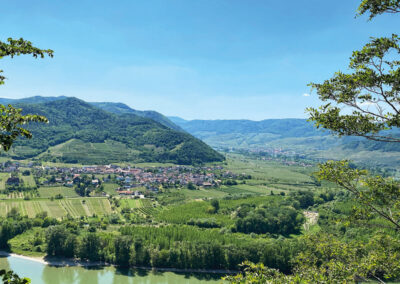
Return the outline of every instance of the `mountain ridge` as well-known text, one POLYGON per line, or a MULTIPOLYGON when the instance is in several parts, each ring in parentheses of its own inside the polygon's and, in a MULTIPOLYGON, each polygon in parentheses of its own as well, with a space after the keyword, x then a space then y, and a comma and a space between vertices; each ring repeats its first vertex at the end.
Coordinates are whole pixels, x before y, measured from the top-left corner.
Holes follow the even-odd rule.
MULTIPOLYGON (((174 130, 183 131, 183 129, 178 126, 171 121, 165 116, 158 112, 152 110, 148 110, 142 111, 134 109, 123 103, 103 102, 86 102, 88 103, 109 112, 116 114, 134 114, 143 117, 152 119, 174 130)), ((17 104, 24 103, 33 104, 49 102, 71 98, 75 97, 59 96, 52 96, 48 97, 40 96, 33 96, 20 99, 0 98, 0 104, 6 105, 11 104, 17 104)))
POLYGON ((115 114, 108 112, 76 98, 68 98, 39 103, 17 103, 13 105, 23 108, 23 113, 32 113, 46 116, 51 121, 47 125, 35 123, 28 125, 34 136, 32 140, 22 139, 17 140, 10 156, 16 159, 36 158, 40 155, 43 160, 54 160, 60 162, 89 163, 103 163, 129 161, 134 162, 168 162, 182 164, 195 164, 207 162, 222 161, 224 157, 212 149, 203 142, 187 133, 171 129, 153 120, 133 114, 115 114), (44 153, 53 147, 74 139, 75 142, 62 146, 56 156, 44 153))

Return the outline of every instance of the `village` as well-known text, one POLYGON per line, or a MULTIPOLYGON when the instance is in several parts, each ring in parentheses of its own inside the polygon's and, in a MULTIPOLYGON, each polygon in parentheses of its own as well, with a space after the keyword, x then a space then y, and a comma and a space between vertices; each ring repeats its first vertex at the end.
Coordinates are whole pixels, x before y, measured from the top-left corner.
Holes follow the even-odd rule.
POLYGON ((34 163, 9 162, 0 164, 0 173, 10 173, 6 183, 9 188, 22 188, 25 186, 21 177, 28 175, 32 175, 37 186, 62 186, 68 188, 75 188, 76 191, 83 190, 80 195, 85 195, 86 189, 90 192, 98 191, 104 196, 108 195, 102 189, 102 184, 117 184, 116 193, 121 196, 136 198, 144 198, 146 194, 150 194, 158 193, 160 189, 174 187, 185 187, 193 190, 200 187, 205 189, 219 186, 228 180, 230 181, 239 178, 244 178, 238 175, 226 170, 221 166, 203 167, 177 166, 155 167, 133 167, 129 166, 123 167, 116 165, 97 165, 77 167, 62 167, 43 165, 38 165, 34 163))

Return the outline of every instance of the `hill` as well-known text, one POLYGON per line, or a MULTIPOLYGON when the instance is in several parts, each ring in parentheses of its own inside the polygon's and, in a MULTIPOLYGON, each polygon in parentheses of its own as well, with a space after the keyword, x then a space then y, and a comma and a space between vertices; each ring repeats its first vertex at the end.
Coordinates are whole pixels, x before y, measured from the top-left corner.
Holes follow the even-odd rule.
POLYGON ((180 127, 175 124, 169 119, 160 113, 151 110, 149 111, 142 111, 136 110, 131 108, 125 104, 121 103, 103 102, 90 102, 90 104, 109 112, 116 114, 132 114, 154 120, 169 128, 180 131, 184 131, 180 127))
POLYGON ((173 130, 153 120, 132 114, 124 114, 118 115, 108 112, 75 98, 65 98, 52 100, 42 103, 16 103, 15 105, 22 108, 24 113, 32 113, 44 115, 49 119, 50 123, 46 125, 42 124, 33 124, 28 127, 34 134, 34 138, 30 140, 22 139, 17 141, 12 151, 7 154, 16 159, 37 158, 53 161, 91 164, 129 161, 134 162, 168 162, 182 164, 192 164, 217 161, 223 161, 223 157, 203 142, 184 132, 173 130))
MULTIPOLYGON (((125 104, 121 103, 103 102, 87 102, 90 104, 97 107, 109 112, 116 114, 133 114, 154 120, 174 130, 183 131, 182 129, 162 114, 152 110, 148 111, 142 111, 136 110, 131 108, 125 104)), ((65 99, 69 97, 63 96, 44 97, 42 96, 34 96, 20 99, 0 98, 0 104, 6 105, 11 104, 20 104, 22 103, 33 104, 49 102, 65 99)))
MULTIPOLYGON (((307 157, 319 159, 351 159, 355 161, 370 165, 379 166, 387 166, 400 165, 400 143, 388 143, 376 142, 357 137, 346 137, 342 138, 334 137, 327 131, 316 129, 313 124, 304 119, 269 119, 260 121, 242 120, 193 120, 189 121, 178 117, 170 117, 171 120, 189 133, 202 140, 216 149, 253 149, 280 148, 286 150, 294 151, 299 154, 307 155, 307 157)), ((397 131, 392 131, 393 135, 399 136, 397 131)))

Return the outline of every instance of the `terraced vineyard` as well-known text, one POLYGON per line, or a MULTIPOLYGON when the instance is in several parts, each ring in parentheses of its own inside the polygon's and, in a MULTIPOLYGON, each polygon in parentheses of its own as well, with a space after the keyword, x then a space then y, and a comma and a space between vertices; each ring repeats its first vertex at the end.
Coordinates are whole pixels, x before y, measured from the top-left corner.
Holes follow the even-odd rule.
POLYGON ((28 215, 29 217, 33 217, 38 213, 45 211, 48 212, 48 215, 55 218, 60 218, 68 215, 68 214, 74 217, 98 215, 103 215, 110 214, 112 210, 108 199, 104 198, 72 198, 70 199, 55 200, 53 201, 44 199, 30 200, 27 201, 23 200, 5 200, 0 202, 0 216, 6 216, 8 212, 10 212, 12 208, 16 208, 23 215, 28 215))

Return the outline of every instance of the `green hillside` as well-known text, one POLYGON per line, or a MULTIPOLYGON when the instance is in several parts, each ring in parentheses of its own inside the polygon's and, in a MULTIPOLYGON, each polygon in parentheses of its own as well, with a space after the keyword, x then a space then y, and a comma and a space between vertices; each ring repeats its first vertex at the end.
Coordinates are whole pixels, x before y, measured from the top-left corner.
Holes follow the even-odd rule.
POLYGON ((173 122, 163 115, 155 111, 142 111, 136 110, 131 108, 125 104, 121 103, 101 102, 91 102, 90 104, 109 112, 116 114, 134 114, 143 117, 151 119, 156 121, 163 125, 175 130, 184 131, 180 127, 173 123, 173 122))
MULTIPOLYGON (((147 111, 142 111, 136 110, 131 108, 125 104, 121 103, 103 102, 89 102, 89 104, 109 112, 116 114, 133 114, 142 117, 148 118, 156 121, 163 125, 175 130, 184 131, 179 126, 174 123, 169 119, 160 113, 151 110, 147 111)), ((60 100, 66 99, 69 97, 64 96, 50 97, 35 96, 19 99, 0 98, 0 104, 6 105, 11 104, 22 104, 20 103, 34 104, 50 102, 60 100)))
POLYGON ((219 154, 201 141, 184 132, 173 130, 155 121, 132 114, 117 115, 104 111, 76 98, 67 98, 32 104, 22 103, 15 104, 22 108, 24 113, 31 113, 45 115, 49 120, 50 124, 30 124, 29 129, 33 131, 34 138, 30 140, 22 139, 17 141, 12 151, 6 154, 15 159, 22 159, 39 157, 44 160, 59 162, 88 163, 103 163, 127 161, 132 162, 168 162, 182 164, 194 164, 224 160, 223 156, 219 154))

